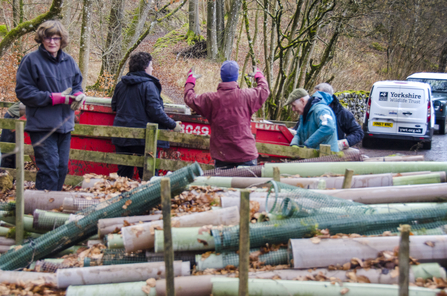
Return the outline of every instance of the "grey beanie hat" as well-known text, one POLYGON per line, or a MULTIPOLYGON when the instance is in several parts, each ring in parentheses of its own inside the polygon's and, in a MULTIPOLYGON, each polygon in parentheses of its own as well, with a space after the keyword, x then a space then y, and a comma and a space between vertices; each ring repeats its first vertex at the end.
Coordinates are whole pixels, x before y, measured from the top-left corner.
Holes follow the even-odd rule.
POLYGON ((303 88, 297 88, 290 93, 288 98, 285 104, 285 106, 289 105, 295 101, 301 98, 309 95, 307 91, 303 88))

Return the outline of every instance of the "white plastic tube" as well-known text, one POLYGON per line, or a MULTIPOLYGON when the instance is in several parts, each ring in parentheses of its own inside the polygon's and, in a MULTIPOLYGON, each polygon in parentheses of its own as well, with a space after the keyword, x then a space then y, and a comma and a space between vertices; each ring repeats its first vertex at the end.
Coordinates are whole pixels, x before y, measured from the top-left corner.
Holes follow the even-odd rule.
MULTIPOLYGON (((160 279, 165 277, 165 262, 150 262, 148 263, 143 263, 127 264, 87 267, 64 269, 58 269, 56 273, 58 288, 65 288, 71 285, 87 285, 100 284, 117 283, 143 281, 152 278, 160 279)), ((190 262, 174 261, 174 272, 175 276, 186 276, 190 275, 190 262)))
POLYGON ((120 217, 116 218, 102 219, 98 220, 98 233, 100 238, 107 234, 114 232, 117 228, 120 229, 124 227, 125 220, 128 223, 136 223, 141 224, 141 222, 145 223, 150 222, 156 220, 160 220, 162 217, 162 215, 143 215, 145 216, 140 216, 120 217))
MULTIPOLYGON (((350 261, 353 257, 363 259, 372 258, 376 258, 378 253, 382 251, 393 251, 395 247, 399 245, 400 236, 392 236, 388 237, 367 237, 344 239, 321 239, 319 243, 315 244, 309 239, 291 239, 289 242, 289 259, 292 267, 297 269, 326 267, 330 265, 344 264, 350 261)), ((447 260, 447 235, 423 235, 419 236, 410 236, 410 256, 416 259, 420 262, 435 262, 439 263, 447 260), (431 241, 434 246, 425 243, 431 241)))
MULTIPOLYGON (((174 251, 198 251, 215 250, 215 244, 214 239, 208 231, 204 230, 200 227, 190 227, 186 228, 172 228, 172 245, 174 251)), ((154 252, 163 252, 164 248, 164 234, 162 230, 156 230, 155 233, 154 252)))
POLYGON ((44 279, 45 283, 52 286, 56 286, 56 274, 51 273, 35 272, 13 271, 4 271, 0 270, 0 283, 5 283, 18 284, 22 282, 26 282, 44 279))
MULTIPOLYGON (((239 211, 237 207, 231 207, 229 208, 221 209, 178 217, 172 218, 172 227, 192 227, 208 225, 218 226, 223 225, 237 225, 239 222, 239 211)), ((154 232, 157 228, 162 229, 163 225, 163 220, 159 220, 146 223, 121 228, 124 246, 127 252, 131 252, 139 250, 143 250, 153 248, 155 239, 154 232)))
POLYGON ((59 209, 63 204, 65 197, 80 198, 90 196, 95 196, 91 193, 77 192, 66 192, 54 191, 32 190, 25 190, 24 192, 25 214, 33 214, 35 209, 46 210, 59 209))

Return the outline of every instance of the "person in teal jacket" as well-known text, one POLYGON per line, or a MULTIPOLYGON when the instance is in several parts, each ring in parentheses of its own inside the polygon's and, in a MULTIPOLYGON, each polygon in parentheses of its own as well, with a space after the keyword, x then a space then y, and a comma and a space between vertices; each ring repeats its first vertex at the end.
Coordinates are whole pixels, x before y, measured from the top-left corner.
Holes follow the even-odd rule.
POLYGON ((289 146, 304 146, 308 148, 319 149, 320 144, 326 144, 331 146, 331 150, 335 152, 339 152, 337 132, 336 118, 332 110, 328 105, 332 102, 332 96, 324 92, 317 91, 311 98, 304 88, 297 88, 289 96, 285 105, 291 105, 293 111, 300 114, 298 130, 296 134, 292 140, 289 146))

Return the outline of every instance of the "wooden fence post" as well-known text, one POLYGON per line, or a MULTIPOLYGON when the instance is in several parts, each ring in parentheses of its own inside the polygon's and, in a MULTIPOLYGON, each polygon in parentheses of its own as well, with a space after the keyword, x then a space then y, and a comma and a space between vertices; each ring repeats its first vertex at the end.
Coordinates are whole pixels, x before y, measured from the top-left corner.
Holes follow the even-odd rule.
POLYGON ((401 236, 399 248, 398 260, 399 264, 398 263, 399 271, 399 296, 409 296, 409 271, 410 267, 409 258, 409 237, 411 226, 409 225, 401 225, 400 228, 401 236))
POLYGON ((331 146, 329 145, 324 144, 320 144, 319 157, 331 155, 332 151, 331 153, 331 146))
POLYGON ((280 171, 279 167, 273 167, 273 180, 277 182, 280 182, 280 171))
POLYGON ((144 163, 142 180, 147 181, 152 177, 155 176, 156 162, 157 145, 158 131, 158 124, 147 123, 146 131, 145 144, 144 163))
POLYGON ((161 197, 162 203, 163 223, 164 245, 165 276, 166 278, 166 296, 175 296, 174 277, 174 254, 172 242, 171 219, 171 192, 170 179, 165 177, 161 179, 161 197))
POLYGON ((240 197, 240 216, 239 251, 239 296, 244 296, 248 295, 249 288, 248 285, 248 281, 249 263, 250 242, 249 235, 250 213, 250 190, 241 190, 240 197))
POLYGON ((354 171, 349 169, 346 169, 344 178, 342 187, 343 189, 347 189, 351 188, 352 184, 352 180, 354 171))
POLYGON ((16 167, 17 171, 16 176, 16 216, 16 220, 15 235, 16 245, 19 245, 23 243, 24 235, 24 221, 23 223, 24 215, 24 202, 23 198, 24 186, 24 122, 15 122, 16 144, 16 148, 17 152, 15 158, 16 156, 16 167))

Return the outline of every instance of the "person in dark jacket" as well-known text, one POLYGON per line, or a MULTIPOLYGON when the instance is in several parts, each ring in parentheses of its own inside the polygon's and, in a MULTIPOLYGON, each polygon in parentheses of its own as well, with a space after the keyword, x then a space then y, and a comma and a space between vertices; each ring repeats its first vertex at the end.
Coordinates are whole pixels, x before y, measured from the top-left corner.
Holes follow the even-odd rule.
POLYGON ((29 133, 34 150, 34 154, 38 170, 36 178, 36 188, 40 190, 61 190, 68 170, 68 165, 70 148, 71 132, 74 128, 74 110, 78 110, 85 100, 82 88, 82 75, 74 59, 66 53, 61 50, 68 45, 68 32, 60 22, 52 20, 43 23, 36 29, 35 41, 40 44, 37 50, 23 57, 17 72, 16 93, 17 97, 26 107, 26 114, 27 120, 25 130, 29 133))
MULTIPOLYGON (((9 108, 4 116, 5 119, 18 119, 24 115, 25 110, 24 105, 20 102, 16 102, 9 108)), ((15 130, 3 129, 2 130, 0 138, 0 142, 15 143, 15 130)), ((1 163, 1 167, 12 168, 16 168, 15 154, 7 156, 2 156, 1 163)))
POLYGON ((348 110, 342 106, 338 99, 334 94, 333 88, 330 84, 326 83, 321 83, 314 87, 315 91, 320 91, 328 93, 332 96, 333 100, 329 105, 334 112, 337 119, 338 144, 340 150, 347 149, 358 143, 363 139, 364 133, 362 129, 355 119, 352 113, 348 110))
MULTIPOLYGON (((152 75, 153 68, 152 63, 152 57, 149 53, 143 52, 138 52, 131 55, 129 62, 129 73, 121 78, 115 89, 112 99, 112 110, 117 112, 114 121, 114 126, 141 128, 146 128, 147 123, 157 123, 159 129, 172 129, 177 132, 182 132, 183 129, 180 122, 176 122, 168 116, 164 111, 163 101, 160 95, 162 88, 159 80, 152 75)), ((127 154, 144 155, 145 143, 145 139, 112 138, 112 143, 115 145, 117 154, 127 154)), ((134 167, 128 166, 118 165, 118 175, 124 177, 133 178, 134 167)), ((163 148, 169 148, 169 143, 164 141, 158 141, 157 146, 163 148)), ((139 178, 143 178, 143 167, 138 167, 139 178)))

